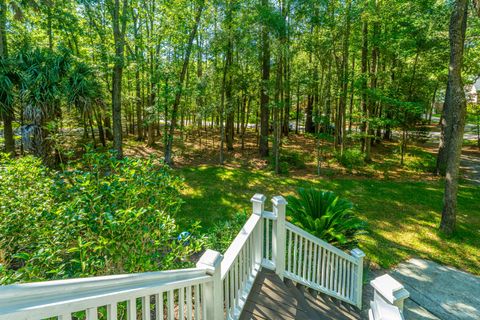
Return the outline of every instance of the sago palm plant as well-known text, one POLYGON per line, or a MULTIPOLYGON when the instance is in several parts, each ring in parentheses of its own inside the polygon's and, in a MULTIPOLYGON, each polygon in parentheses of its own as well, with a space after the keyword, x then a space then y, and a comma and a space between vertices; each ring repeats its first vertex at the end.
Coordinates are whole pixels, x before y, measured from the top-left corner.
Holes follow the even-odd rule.
POLYGON ((353 205, 350 201, 341 198, 331 191, 325 191, 317 190, 312 188, 308 189, 301 188, 297 190, 297 196, 291 196, 287 197, 288 203, 287 212, 293 223, 315 236, 341 248, 350 248, 356 244, 358 235, 366 232, 366 223, 360 219, 355 214, 353 205))
POLYGON ((70 63, 70 57, 68 52, 57 53, 49 50, 37 49, 32 50, 24 50, 16 57, 22 80, 20 86, 20 95, 23 107, 24 127, 22 132, 22 136, 26 149, 31 151, 49 165, 53 163, 51 133, 56 132, 56 122, 61 116, 61 102, 66 93, 65 79, 69 71, 70 63))

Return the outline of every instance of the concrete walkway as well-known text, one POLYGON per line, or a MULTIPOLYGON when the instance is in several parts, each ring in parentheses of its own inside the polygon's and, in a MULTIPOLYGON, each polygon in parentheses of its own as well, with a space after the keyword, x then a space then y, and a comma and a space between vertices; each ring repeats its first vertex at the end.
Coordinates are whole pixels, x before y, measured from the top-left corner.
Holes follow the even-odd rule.
POLYGON ((409 261, 402 263, 395 268, 391 273, 394 278, 401 282, 410 293, 410 296, 412 309, 406 319, 435 319, 435 318, 447 320, 467 320, 480 319, 480 277, 448 267, 443 266, 431 261, 419 259, 410 259, 409 261), (420 313, 423 308, 436 317, 422 317, 420 313), (419 306, 418 317, 415 315, 415 304, 419 306))
POLYGON ((461 156, 461 161, 460 166, 462 170, 464 175, 464 179, 465 179, 475 184, 480 185, 480 157, 479 157, 473 153, 471 153, 463 152, 461 156))

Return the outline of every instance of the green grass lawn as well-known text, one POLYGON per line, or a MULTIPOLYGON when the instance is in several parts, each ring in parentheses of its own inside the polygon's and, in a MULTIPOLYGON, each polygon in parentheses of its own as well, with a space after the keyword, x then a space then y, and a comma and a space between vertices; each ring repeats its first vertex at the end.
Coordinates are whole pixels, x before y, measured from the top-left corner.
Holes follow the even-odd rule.
POLYGON ((208 227, 216 222, 230 218, 239 210, 250 210, 249 198, 256 192, 263 193, 269 197, 280 194, 285 196, 292 193, 299 187, 310 187, 331 190, 355 203, 361 217, 368 221, 370 229, 369 234, 361 238, 360 245, 371 262, 387 268, 413 256, 421 257, 459 268, 480 275, 480 187, 462 183, 459 190, 458 214, 458 232, 448 239, 438 231, 442 205, 443 183, 436 181, 405 181, 377 180, 362 178, 312 178, 308 179, 280 176, 267 172, 209 166, 202 166, 179 169, 179 173, 185 178, 186 188, 183 193, 185 203, 178 217, 180 224, 187 225, 194 221, 201 221, 202 226, 208 227))

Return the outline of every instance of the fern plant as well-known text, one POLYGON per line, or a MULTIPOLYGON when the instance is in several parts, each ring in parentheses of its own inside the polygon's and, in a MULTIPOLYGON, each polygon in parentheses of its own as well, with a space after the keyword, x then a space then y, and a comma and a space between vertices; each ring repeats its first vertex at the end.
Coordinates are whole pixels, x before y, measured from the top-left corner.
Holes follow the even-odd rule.
POLYGON ((291 196, 287 197, 288 203, 287 212, 293 223, 299 227, 307 231, 313 235, 338 247, 346 249, 353 247, 357 242, 357 236, 366 232, 367 223, 356 216, 352 202, 345 199, 341 198, 331 191, 322 191, 311 188, 307 189, 301 188, 297 190, 297 196, 291 196))

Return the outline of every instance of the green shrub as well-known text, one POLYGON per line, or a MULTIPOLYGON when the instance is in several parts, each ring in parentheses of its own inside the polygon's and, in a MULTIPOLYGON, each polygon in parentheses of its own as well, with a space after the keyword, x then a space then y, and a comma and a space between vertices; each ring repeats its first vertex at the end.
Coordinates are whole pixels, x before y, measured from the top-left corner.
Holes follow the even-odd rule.
MULTIPOLYGON (((182 186, 182 180, 171 175, 169 168, 154 160, 127 159, 118 160, 111 154, 88 153, 70 170, 56 173, 48 171, 36 158, 26 157, 13 160, 3 156, 0 163, 0 200, 2 204, 0 215, 0 283, 131 272, 137 272, 172 268, 187 265, 187 257, 200 249, 200 242, 191 236, 177 240, 179 230, 173 217, 181 205, 179 190, 182 186)), ((193 224, 191 232, 196 230, 198 226, 193 224)))
POLYGON ((353 204, 349 201, 341 198, 330 191, 320 191, 312 188, 310 189, 299 188, 297 191, 297 196, 291 196, 287 197, 288 204, 287 213, 291 218, 293 223, 315 236, 341 248, 352 248, 357 243, 357 236, 366 230, 366 223, 355 216, 353 204))
MULTIPOLYGON (((290 169, 303 169, 307 167, 305 163, 307 160, 305 155, 299 152, 293 150, 289 150, 285 149, 280 151, 279 164, 280 173, 288 173, 290 169)), ((275 156, 271 155, 268 162, 268 166, 269 170, 274 171, 275 167, 275 156)))
POLYGON ((345 149, 343 153, 337 152, 335 153, 335 157, 338 162, 346 168, 351 171, 354 168, 360 167, 364 165, 365 163, 364 158, 364 154, 359 149, 355 149, 351 148, 353 149, 345 149))
POLYGON ((436 165, 436 157, 430 153, 425 151, 420 148, 415 147, 411 147, 404 157, 404 167, 410 170, 418 172, 434 172, 436 165))

